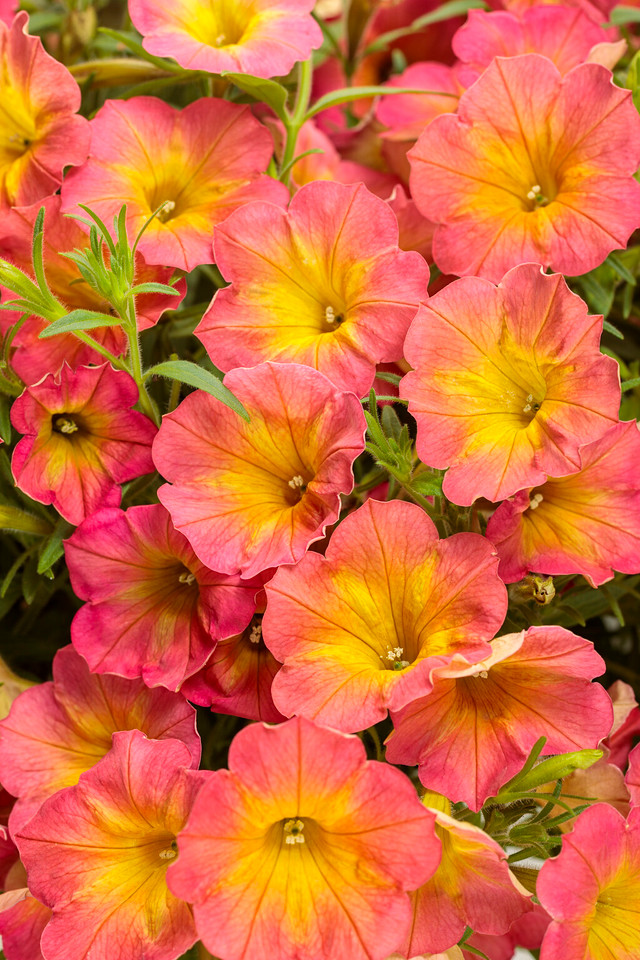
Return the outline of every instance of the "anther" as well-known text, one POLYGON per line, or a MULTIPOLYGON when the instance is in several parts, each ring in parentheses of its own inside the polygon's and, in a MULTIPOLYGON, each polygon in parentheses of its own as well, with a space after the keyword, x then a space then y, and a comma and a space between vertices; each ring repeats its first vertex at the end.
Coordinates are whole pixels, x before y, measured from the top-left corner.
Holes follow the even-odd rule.
POLYGON ((189 572, 185 571, 179 575, 178 580, 181 584, 190 585, 196 580, 195 575, 189 572))
POLYGON ((163 205, 162 208, 157 215, 159 219, 163 222, 167 220, 172 214, 176 207, 176 203, 171 200, 166 200, 163 205))
POLYGON ((327 306, 325 312, 325 319, 328 324, 335 324, 336 320, 334 308, 331 306, 327 306))
POLYGON ((288 481, 288 486, 295 490, 305 488, 305 483, 304 478, 300 475, 295 475, 292 479, 288 481))
POLYGON ((285 843, 292 845, 305 843, 305 839, 303 834, 304 824, 301 820, 298 819, 294 820, 292 819, 285 822, 284 827, 285 843))
POLYGON ((538 195, 539 195, 541 190, 541 186, 539 185, 533 185, 531 189, 527 194, 527 198, 531 200, 536 200, 538 195))
POLYGON ((540 504, 544 498, 542 494, 536 493, 530 500, 529 506, 533 510, 537 509, 540 504))
POLYGON ((58 417, 55 422, 55 426, 58 431, 64 434, 70 435, 78 430, 78 425, 71 419, 63 417, 58 417))
POLYGON ((226 34, 222 33, 216 37, 214 42, 215 46, 221 46, 226 45, 227 41, 226 34))
POLYGON ((473 679, 474 678, 478 678, 487 679, 489 675, 487 670, 482 670, 472 674, 473 679))
POLYGON ((174 840, 171 846, 160 851, 159 854, 160 859, 165 860, 170 860, 174 859, 177 855, 177 846, 174 840))
POLYGON ((256 624, 252 626, 249 636, 250 643, 256 644, 260 643, 262 636, 262 624, 256 624))

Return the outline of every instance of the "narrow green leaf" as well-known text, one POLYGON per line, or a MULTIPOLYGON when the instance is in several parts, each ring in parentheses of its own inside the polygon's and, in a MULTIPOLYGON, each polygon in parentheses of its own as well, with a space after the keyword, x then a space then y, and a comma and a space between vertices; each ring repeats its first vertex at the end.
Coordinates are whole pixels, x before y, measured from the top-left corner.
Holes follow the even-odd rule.
POLYGON ((437 91, 414 88, 404 88, 376 85, 378 86, 367 86, 346 88, 332 92, 321 97, 307 111, 305 119, 308 119, 329 108, 361 99, 377 96, 404 94, 416 94, 446 96, 452 98, 452 112, 455 108, 455 102, 459 99, 458 95, 437 91))
POLYGON ((87 330, 108 326, 118 326, 123 323, 120 317, 82 309, 77 309, 50 324, 39 334, 39 338, 48 338, 63 333, 87 330))
POLYGON ((636 285, 636 278, 621 260, 614 254, 610 254, 605 262, 612 267, 619 276, 630 284, 634 286, 636 285))
POLYGON ((640 377, 636 377, 622 382, 621 389, 623 393, 629 390, 634 389, 640 386, 640 377))
POLYGON ((97 226, 102 234, 108 246, 111 253, 115 256, 116 248, 112 237, 108 228, 102 219, 91 208, 84 204, 79 203, 78 206, 85 211, 97 226))
POLYGON ((376 378, 395 385, 399 385, 402 376, 388 372, 380 371, 376 371, 376 378))
POLYGON ((134 38, 131 34, 104 27, 98 27, 98 33, 111 37, 131 51, 139 58, 153 64, 166 72, 181 75, 193 72, 185 70, 173 61, 160 58, 148 53, 139 41, 134 38))
POLYGON ((613 25, 621 25, 631 23, 640 23, 640 9, 621 5, 617 6, 611 11, 610 16, 609 23, 613 25))
POLYGON ((41 582, 37 572, 35 557, 30 557, 23 569, 21 585, 24 599, 27 605, 31 605, 35 597, 41 582))
POLYGON ((156 282, 146 282, 131 288, 130 293, 134 295, 156 293, 178 296, 179 292, 172 286, 156 282))
POLYGON ((319 148, 312 148, 296 156, 284 167, 280 173, 280 179, 283 180, 295 165, 302 159, 313 154, 325 154, 325 151, 319 148))
POLYGON ((616 327, 608 321, 604 319, 603 326, 603 330, 622 340, 624 339, 624 334, 616 327))
POLYGON ((286 105, 289 93, 285 87, 273 80, 263 79, 246 74, 230 72, 223 72, 221 76, 233 83, 244 92, 271 107, 282 122, 287 118, 286 111, 286 105))
POLYGON ((63 555, 64 551, 63 540, 73 532, 74 526, 63 518, 60 518, 57 523, 52 534, 45 541, 40 551, 37 567, 37 573, 41 575, 51 568, 54 563, 63 555))
POLYGON ((217 376, 197 364, 184 360, 171 360, 157 364, 146 371, 145 377, 157 375, 178 381, 206 392, 213 396, 235 412, 245 420, 250 422, 250 417, 242 404, 222 382, 217 376))

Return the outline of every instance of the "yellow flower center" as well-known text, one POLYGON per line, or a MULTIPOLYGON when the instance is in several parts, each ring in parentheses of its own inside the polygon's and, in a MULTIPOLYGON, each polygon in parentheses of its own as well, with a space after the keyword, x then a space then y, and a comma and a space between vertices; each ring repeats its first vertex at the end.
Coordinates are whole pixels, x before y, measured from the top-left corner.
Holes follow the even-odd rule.
POLYGON ((601 891, 597 901, 589 935, 589 954, 595 958, 614 956, 624 960, 629 960, 633 957, 640 956, 640 869, 633 871, 627 871, 625 876, 619 876, 613 884, 601 891))
POLYGON ((299 819, 290 819, 285 821, 283 827, 283 840, 286 845, 305 844, 305 838, 303 833, 304 829, 304 822, 299 819))
POLYGON ((4 173, 13 163, 27 152, 37 136, 36 119, 31 111, 28 99, 19 90, 7 83, 0 80, 0 174, 4 173))
POLYGON ((198 41, 219 48, 241 44, 254 19, 253 3, 240 3, 235 0, 218 0, 205 4, 198 0, 194 0, 189 6, 193 7, 191 15, 184 20, 185 30, 198 41))

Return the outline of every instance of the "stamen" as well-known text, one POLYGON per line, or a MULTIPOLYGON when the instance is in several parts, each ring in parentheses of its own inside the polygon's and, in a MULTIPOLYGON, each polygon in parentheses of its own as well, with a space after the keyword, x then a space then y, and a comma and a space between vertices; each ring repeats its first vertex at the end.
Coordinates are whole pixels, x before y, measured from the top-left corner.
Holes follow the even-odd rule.
POLYGON ((487 679, 489 674, 487 670, 482 670, 472 674, 473 679, 474 678, 478 678, 487 679))
POLYGON ((64 434, 70 435, 78 430, 78 426, 71 418, 60 417, 55 420, 55 426, 58 431, 64 434))
POLYGON ((298 819, 294 820, 292 819, 285 822, 284 827, 285 843, 291 845, 299 843, 305 843, 305 839, 303 834, 304 826, 304 822, 298 819))
POLYGON ((195 575, 189 572, 185 571, 179 575, 178 580, 181 583, 189 586, 196 580, 195 575))
POLYGON ((544 498, 542 494, 536 493, 530 500, 529 506, 533 510, 537 509, 540 504, 544 498))
POLYGON ((328 324, 334 324, 336 320, 334 308, 331 306, 327 306, 325 312, 325 319, 328 324))
POLYGON ((222 33, 216 37, 214 42, 215 46, 222 46, 227 44, 226 34, 222 33))
POLYGON ((164 222, 169 219, 176 207, 176 203, 171 200, 166 200, 162 208, 157 215, 158 219, 164 222))
POLYGON ((251 631, 249 637, 250 642, 256 644, 260 643, 262 636, 262 625, 259 623, 252 626, 251 631))
POLYGON ((305 488, 305 483, 304 478, 300 475, 295 475, 289 482, 288 480, 288 484, 293 490, 305 488))
POLYGON ((177 846, 174 840, 171 845, 171 846, 159 852, 160 859, 165 860, 170 860, 174 859, 177 855, 177 846))
MULTIPOLYGON (((409 661, 402 659, 404 651, 402 647, 397 647, 392 649, 390 648, 387 649, 386 659, 390 661, 393 665, 393 670, 400 670, 410 666, 409 661)), ((385 659, 381 657, 381 659, 385 659)))
POLYGON ((540 193, 541 189, 540 184, 536 185, 533 185, 531 189, 527 194, 527 198, 531 200, 535 200, 540 193))

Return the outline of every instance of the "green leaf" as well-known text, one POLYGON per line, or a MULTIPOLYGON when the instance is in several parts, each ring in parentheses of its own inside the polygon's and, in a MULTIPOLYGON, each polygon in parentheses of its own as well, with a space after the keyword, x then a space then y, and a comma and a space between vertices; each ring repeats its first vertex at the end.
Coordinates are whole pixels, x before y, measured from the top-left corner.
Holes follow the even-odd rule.
POLYGON ((640 377, 636 377, 622 382, 621 386, 621 390, 623 393, 629 390, 634 389, 640 386, 640 377))
POLYGON ((396 40, 419 31, 427 26, 466 14, 470 9, 487 9, 487 4, 479 0, 449 0, 449 2, 439 5, 435 10, 420 17, 405 27, 396 29, 380 35, 364 50, 363 56, 385 49, 396 40))
POLYGON ((381 371, 376 371, 376 378, 395 385, 399 384, 402 377, 401 375, 395 374, 389 372, 381 371))
POLYGON ((636 278, 620 259, 615 254, 610 254, 605 262, 613 268, 616 273, 634 287, 636 284, 636 278))
POLYGON ((3 395, 0 398, 0 438, 8 445, 11 441, 11 427, 10 416, 11 400, 7 397, 3 395))
POLYGON ((613 25, 621 25, 631 23, 640 23, 640 8, 632 7, 621 5, 616 7, 611 11, 610 16, 609 23, 613 25))
POLYGON ((37 567, 37 573, 41 575, 48 571, 59 558, 63 555, 64 551, 63 540, 71 534, 74 529, 73 525, 68 522, 64 518, 60 518, 57 523, 52 534, 47 539, 44 543, 40 551, 37 567))
POLYGON ((402 88, 390 86, 382 86, 378 85, 346 88, 329 93, 318 99, 309 109, 306 114, 305 119, 309 119, 322 111, 332 107, 358 100, 378 96, 404 94, 416 94, 445 96, 452 97, 452 111, 455 110, 455 102, 459 99, 458 95, 437 91, 414 88, 402 88))
POLYGON ((286 105, 289 93, 285 87, 273 80, 263 79, 246 74, 230 72, 223 72, 221 76, 233 83, 244 92, 271 107, 282 122, 287 118, 286 105))
POLYGON ((77 309, 50 324, 39 334, 39 338, 48 338, 63 333, 87 330, 108 326, 118 326, 123 323, 119 316, 112 316, 98 312, 82 309, 77 309))
POLYGON ((637 110, 640 110, 640 50, 634 56, 630 62, 625 83, 626 87, 632 91, 632 99, 637 110))
POLYGON ((249 423, 250 418, 245 408, 217 376, 194 363, 184 360, 171 360, 157 364, 146 371, 145 377, 156 375, 167 377, 204 391, 213 396, 235 412, 249 423))
POLYGON ((418 493, 424 496, 438 496, 442 495, 443 476, 439 474, 421 474, 416 477, 412 478, 408 485, 409 489, 418 493))
POLYGON ((603 330, 610 333, 614 336, 619 339, 624 340, 624 334, 616 327, 608 321, 604 319, 603 326, 603 330))
POLYGON ((156 282, 146 282, 131 288, 130 293, 134 295, 155 293, 175 296, 179 296, 179 292, 173 287, 169 285, 156 282))

